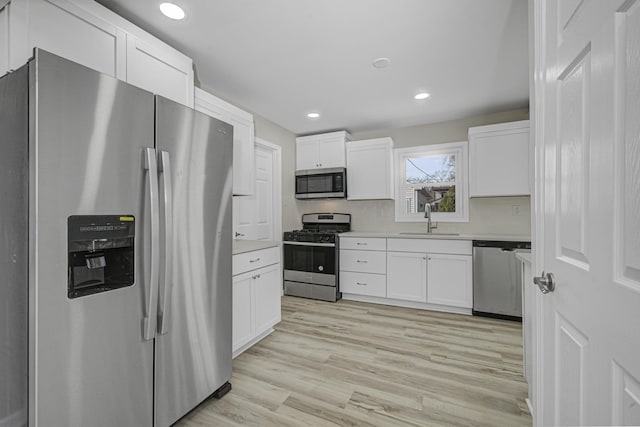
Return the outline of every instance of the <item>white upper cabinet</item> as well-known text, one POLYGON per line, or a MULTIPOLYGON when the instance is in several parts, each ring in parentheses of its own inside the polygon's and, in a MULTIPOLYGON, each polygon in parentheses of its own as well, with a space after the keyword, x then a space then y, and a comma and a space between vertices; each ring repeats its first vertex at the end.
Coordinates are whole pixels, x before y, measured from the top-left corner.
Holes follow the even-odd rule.
POLYGON ((95 2, 86 0, 13 0, 0 11, 0 72, 20 67, 32 56, 34 46, 186 105, 193 106, 193 68, 191 59, 95 2))
POLYGON ((155 44, 149 44, 129 34, 127 38, 126 59, 126 81, 132 84, 167 98, 191 107, 194 105, 193 93, 193 71, 192 60, 175 50, 155 44))
POLYGON ((393 140, 389 137, 376 139, 346 142, 347 194, 348 200, 394 199, 393 164, 393 140))
POLYGON ((327 168, 346 167, 345 148, 345 143, 351 139, 350 135, 344 131, 300 137, 296 138, 296 170, 305 170, 327 168))
POLYGON ((199 111, 226 122, 233 126, 234 139, 233 154, 233 195, 252 195, 255 190, 255 170, 254 163, 255 159, 254 144, 254 124, 252 115, 216 97, 201 89, 195 88, 195 109, 199 111))
POLYGON ((485 126, 469 128, 469 193, 470 197, 530 195, 530 168, 529 157, 530 153, 529 134, 529 120, 485 126))

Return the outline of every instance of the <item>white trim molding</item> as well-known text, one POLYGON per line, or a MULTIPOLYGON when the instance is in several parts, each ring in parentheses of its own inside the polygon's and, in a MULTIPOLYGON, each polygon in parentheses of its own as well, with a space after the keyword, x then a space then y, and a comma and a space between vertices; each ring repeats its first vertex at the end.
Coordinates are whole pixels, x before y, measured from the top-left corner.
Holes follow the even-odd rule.
POLYGON ((394 150, 394 163, 396 196, 395 205, 395 222, 425 222, 424 213, 407 213, 405 207, 405 199, 401 196, 404 190, 405 178, 405 162, 407 158, 424 156, 452 154, 456 156, 456 170, 455 177, 456 189, 455 193, 456 213, 433 212, 431 221, 446 222, 469 222, 468 174, 468 141, 455 142, 409 147, 394 150))

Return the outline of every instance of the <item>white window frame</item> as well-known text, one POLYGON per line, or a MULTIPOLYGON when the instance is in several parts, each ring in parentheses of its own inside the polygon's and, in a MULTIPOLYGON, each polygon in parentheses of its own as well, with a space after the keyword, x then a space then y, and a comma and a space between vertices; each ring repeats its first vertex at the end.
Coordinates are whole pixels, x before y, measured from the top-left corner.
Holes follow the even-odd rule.
POLYGON ((405 167, 407 158, 438 155, 456 155, 456 212, 433 212, 431 221, 446 222, 469 222, 468 207, 469 203, 468 192, 468 141, 455 142, 402 148, 394 150, 396 192, 395 209, 395 222, 425 222, 424 213, 407 213, 405 209, 406 205, 405 198, 400 196, 404 193, 404 186, 406 179, 406 171, 405 167))

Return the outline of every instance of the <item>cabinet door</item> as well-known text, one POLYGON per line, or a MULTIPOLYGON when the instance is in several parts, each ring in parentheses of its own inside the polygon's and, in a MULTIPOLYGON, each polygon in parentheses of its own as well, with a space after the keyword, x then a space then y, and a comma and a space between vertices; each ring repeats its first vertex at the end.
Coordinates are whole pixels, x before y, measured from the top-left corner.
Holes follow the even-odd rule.
POLYGON ((84 8, 70 2, 61 0, 42 0, 38 1, 13 1, 4 9, 9 15, 9 34, 9 68, 14 69, 24 64, 32 55, 35 46, 98 71, 120 79, 124 79, 126 33, 106 20, 89 12, 84 8))
POLYGON ((427 285, 428 293, 428 303, 448 305, 467 308, 471 308, 473 303, 472 292, 472 256, 466 255, 428 254, 428 273, 427 285))
POLYGON ((345 151, 345 142, 344 137, 338 136, 320 140, 318 148, 318 160, 319 168, 327 168, 344 167, 346 166, 345 151))
POLYGON ((233 126, 233 154, 234 158, 233 165, 233 195, 254 195, 255 183, 254 125, 252 120, 242 119, 234 115, 227 112, 224 115, 222 120, 233 126))
POLYGON ((513 124, 503 124, 470 129, 470 172, 469 189, 471 197, 490 196, 507 196, 530 195, 529 178, 529 134, 528 121, 513 124))
POLYGON ((195 109, 217 119, 224 121, 230 124, 234 127, 233 168, 233 195, 250 195, 254 194, 255 188, 254 129, 253 116, 250 114, 216 97, 201 89, 195 88, 195 109))
POLYGON ((177 51, 162 45, 152 45, 143 42, 131 35, 127 35, 127 46, 126 81, 134 85, 193 108, 193 69, 191 60, 177 51))
POLYGON ((350 142, 346 144, 348 196, 348 200, 389 199, 393 199, 393 161, 392 142, 390 138, 350 142))
POLYGON ((255 271, 253 283, 255 316, 255 335, 257 336, 269 330, 281 320, 281 309, 282 275, 279 263, 255 271))
POLYGON ((318 152, 318 148, 319 144, 318 141, 306 141, 302 142, 296 142, 296 170, 306 170, 319 168, 318 152))
POLYGON ((422 253, 396 252, 387 252, 387 297, 397 299, 423 302, 427 302, 427 267, 426 254, 422 253))
POLYGON ((252 287, 253 275, 251 272, 233 277, 232 300, 232 351, 234 352, 253 338, 254 334, 252 304, 252 287))

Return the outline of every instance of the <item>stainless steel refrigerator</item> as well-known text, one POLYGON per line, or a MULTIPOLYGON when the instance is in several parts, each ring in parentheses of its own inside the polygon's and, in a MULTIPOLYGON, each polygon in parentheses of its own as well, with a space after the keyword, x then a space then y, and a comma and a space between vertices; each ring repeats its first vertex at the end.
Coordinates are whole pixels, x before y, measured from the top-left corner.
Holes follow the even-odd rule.
POLYGON ((169 426, 211 395, 220 396, 230 389, 231 365, 231 255, 232 129, 231 125, 36 48, 32 61, 0 79, 0 299, 2 306, 0 336, 0 425, 62 426, 169 426))

